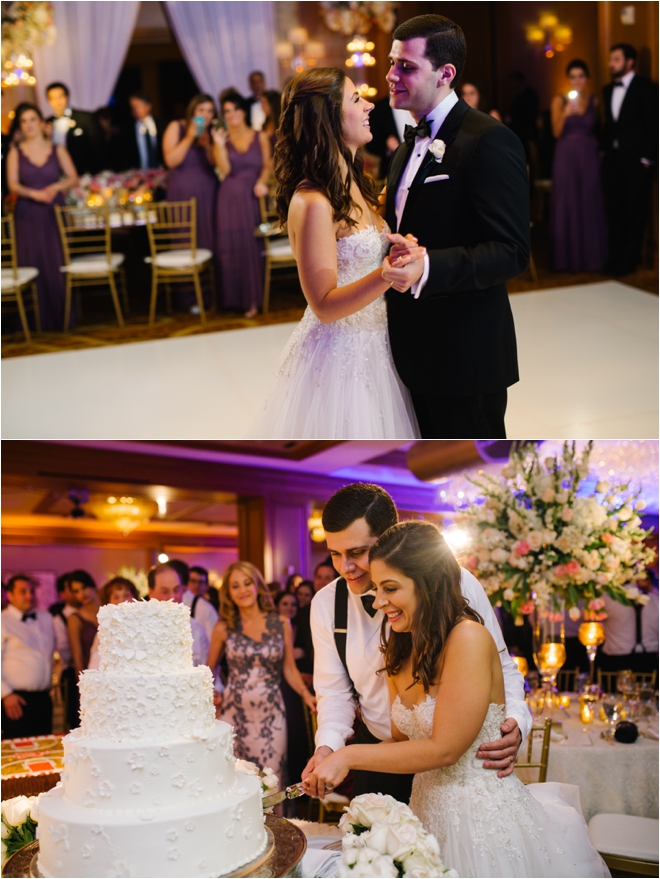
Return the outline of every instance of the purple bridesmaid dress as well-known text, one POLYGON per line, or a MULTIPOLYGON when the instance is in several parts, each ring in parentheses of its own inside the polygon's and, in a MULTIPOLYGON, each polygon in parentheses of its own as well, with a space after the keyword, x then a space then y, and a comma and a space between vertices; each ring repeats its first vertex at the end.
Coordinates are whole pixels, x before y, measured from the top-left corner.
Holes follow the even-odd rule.
MULTIPOLYGON (((191 146, 182 163, 169 171, 166 201, 185 201, 194 197, 196 201, 197 235, 197 246, 211 250, 215 255, 217 246, 215 228, 215 208, 219 181, 208 159, 204 148, 195 143, 191 146)), ((188 308, 197 302, 191 285, 177 285, 177 303, 180 308, 188 308)), ((185 136, 186 125, 180 122, 180 140, 185 136)), ((211 307, 207 292, 205 298, 205 307, 211 307)), ((218 274, 216 269, 216 283, 218 274)))
MULTIPOLYGON (((19 265, 38 268, 37 288, 42 329, 62 331, 64 318, 65 284, 64 274, 59 270, 64 264, 61 242, 54 208, 54 204, 65 205, 63 193, 59 193, 51 204, 41 203, 25 197, 18 197, 15 212, 16 246, 19 265)), ((35 166, 19 148, 19 180, 22 185, 34 189, 43 189, 59 180, 62 173, 54 146, 47 161, 43 166, 35 166)), ((72 313, 71 325, 75 325, 75 313, 72 313)))
POLYGON ((553 168, 549 226, 550 266, 557 271, 584 272, 598 272, 602 270, 606 259, 607 242, 604 207, 601 185, 598 143, 595 133, 597 115, 594 98, 592 96, 584 115, 573 115, 566 118, 562 133, 556 145, 553 168))
POLYGON ((261 307, 263 300, 264 274, 264 249, 262 240, 254 237, 254 229, 261 221, 258 199, 252 193, 262 169, 262 153, 258 132, 246 153, 239 152, 229 141, 227 147, 232 170, 220 186, 217 203, 217 251, 222 271, 222 299, 224 307, 246 311, 253 306, 261 307))

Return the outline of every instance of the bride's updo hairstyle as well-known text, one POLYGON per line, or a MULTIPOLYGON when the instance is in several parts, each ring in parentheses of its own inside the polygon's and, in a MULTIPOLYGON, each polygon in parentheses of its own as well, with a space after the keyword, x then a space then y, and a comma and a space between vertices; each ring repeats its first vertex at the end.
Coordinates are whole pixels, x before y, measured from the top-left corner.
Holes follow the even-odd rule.
POLYGON ((411 631, 401 633, 389 630, 385 618, 381 631, 381 649, 384 655, 385 671, 391 676, 398 673, 411 656, 413 683, 421 683, 427 693, 436 680, 439 658, 451 629, 465 617, 483 624, 483 618, 469 604, 461 591, 461 570, 451 550, 437 527, 431 523, 422 521, 405 521, 389 528, 371 548, 369 555, 370 563, 379 559, 414 582, 418 604, 413 620, 411 631))
POLYGON ((358 223, 350 214, 357 206, 350 194, 351 183, 355 181, 367 203, 378 209, 378 194, 372 180, 364 174, 361 150, 357 151, 355 160, 344 141, 342 109, 346 74, 338 68, 315 68, 304 72, 293 79, 283 91, 280 121, 274 155, 274 171, 277 184, 276 204, 281 223, 286 224, 290 202, 298 186, 305 180, 323 193, 331 205, 335 222, 353 226, 358 223))

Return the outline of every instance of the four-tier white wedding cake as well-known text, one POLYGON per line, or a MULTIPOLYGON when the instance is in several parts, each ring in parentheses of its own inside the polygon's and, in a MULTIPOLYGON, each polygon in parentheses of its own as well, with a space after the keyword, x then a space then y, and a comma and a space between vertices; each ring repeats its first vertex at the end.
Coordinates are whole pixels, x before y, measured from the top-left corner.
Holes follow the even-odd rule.
POLYGON ((181 604, 151 601, 108 605, 98 611, 100 669, 85 671, 80 678, 81 726, 64 738, 64 772, 56 788, 41 796, 39 804, 39 869, 43 876, 62 877, 136 876, 140 877, 225 876, 257 857, 266 846, 260 779, 235 771, 232 727, 214 718, 212 673, 206 666, 192 667, 189 609, 181 604))

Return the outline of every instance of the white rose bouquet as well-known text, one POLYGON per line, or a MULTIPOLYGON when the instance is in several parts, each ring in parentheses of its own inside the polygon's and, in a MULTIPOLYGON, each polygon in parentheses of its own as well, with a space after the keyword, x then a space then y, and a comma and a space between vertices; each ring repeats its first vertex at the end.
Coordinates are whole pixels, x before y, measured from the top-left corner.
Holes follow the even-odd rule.
POLYGON ((485 502, 471 505, 457 520, 467 531, 471 540, 471 552, 464 564, 481 581, 493 605, 502 605, 522 625, 522 614, 532 613, 535 605, 557 613, 563 600, 572 620, 580 618, 579 601, 585 601, 585 616, 594 620, 605 619, 603 593, 623 604, 629 604, 632 597, 630 585, 640 577, 653 558, 653 552, 643 542, 650 532, 642 529, 638 513, 645 503, 628 494, 628 484, 614 485, 599 479, 591 496, 579 496, 579 491, 589 472, 590 442, 578 458, 574 444, 565 443, 561 455, 540 460, 537 450, 531 445, 516 449, 502 471, 503 481, 487 476, 471 480, 484 493, 485 502))
POLYGON ((457 873, 444 867, 441 861, 437 840, 424 829, 420 821, 407 806, 388 795, 376 794, 365 794, 354 798, 339 822, 339 826, 343 834, 339 875, 350 877, 457 877, 457 873))
POLYGON ((19 796, 1 802, 2 868, 10 856, 36 838, 36 833, 38 820, 37 813, 38 796, 29 797, 19 796))

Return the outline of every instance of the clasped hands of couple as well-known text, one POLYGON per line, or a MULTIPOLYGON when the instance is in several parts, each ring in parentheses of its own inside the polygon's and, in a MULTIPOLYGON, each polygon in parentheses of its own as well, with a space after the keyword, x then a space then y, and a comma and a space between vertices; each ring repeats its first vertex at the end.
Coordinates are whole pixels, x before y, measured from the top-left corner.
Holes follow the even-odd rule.
MULTIPOLYGON (((321 746, 315 752, 302 773, 302 784, 304 793, 310 796, 322 799, 343 781, 351 769, 359 768, 351 764, 351 746, 346 746, 336 751, 326 746, 321 746)), ((508 717, 501 726, 502 739, 495 741, 482 743, 475 757, 484 760, 483 768, 488 771, 497 770, 498 777, 503 778, 511 774, 514 770, 515 760, 522 741, 522 737, 516 720, 508 717)), ((392 744, 396 739, 390 739, 392 744)), ((388 771, 385 766, 382 771, 388 771)))
POLYGON ((391 286, 399 292, 405 292, 422 277, 424 266, 424 257, 426 253, 426 248, 418 245, 418 239, 410 234, 403 236, 397 233, 389 233, 386 238, 392 246, 388 254, 383 261, 382 276, 391 286))

